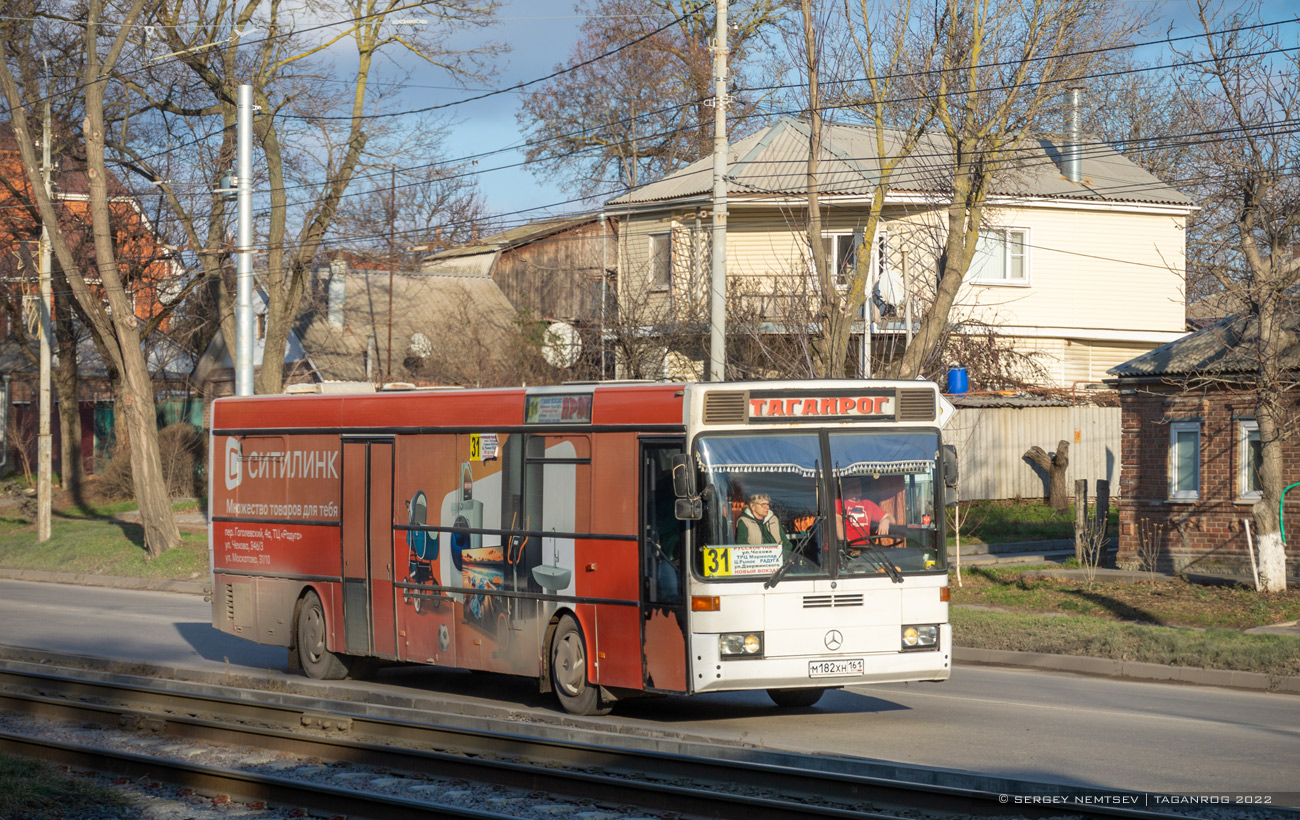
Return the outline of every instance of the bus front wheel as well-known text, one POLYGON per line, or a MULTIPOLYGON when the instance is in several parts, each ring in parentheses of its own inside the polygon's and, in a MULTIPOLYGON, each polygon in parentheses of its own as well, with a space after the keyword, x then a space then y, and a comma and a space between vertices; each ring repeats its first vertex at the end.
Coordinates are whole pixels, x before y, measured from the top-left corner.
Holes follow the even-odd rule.
POLYGON ((802 689, 771 689, 767 690, 768 695, 778 707, 789 708, 803 708, 810 707, 819 701, 826 689, 821 688, 804 688, 802 689))
POLYGON ((297 650, 301 666, 308 677, 315 679, 335 680, 347 677, 349 669, 345 659, 330 651, 326 645, 327 632, 325 615, 321 601, 316 592, 308 592, 302 601, 297 620, 296 631, 297 650))
POLYGON ((602 704, 598 689, 587 680, 587 652, 581 631, 576 621, 568 614, 560 619, 552 639, 550 655, 550 672, 553 689, 562 707, 569 713, 588 716, 609 714, 613 705, 602 704))

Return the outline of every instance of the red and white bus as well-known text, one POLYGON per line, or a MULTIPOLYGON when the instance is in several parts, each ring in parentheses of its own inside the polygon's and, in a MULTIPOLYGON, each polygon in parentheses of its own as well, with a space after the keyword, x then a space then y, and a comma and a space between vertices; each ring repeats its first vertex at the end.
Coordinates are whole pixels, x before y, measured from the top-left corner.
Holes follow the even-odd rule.
POLYGON ((643 695, 766 689, 779 706, 811 706, 829 686, 948 679, 952 662, 943 507, 957 476, 955 458, 940 437, 953 409, 932 383, 919 381, 793 381, 741 383, 609 384, 479 390, 435 390, 226 398, 214 401, 211 422, 210 532, 214 627, 259 643, 283 646, 311 678, 342 678, 359 658, 494 671, 535 678, 571 713, 603 714, 619 699, 643 695))

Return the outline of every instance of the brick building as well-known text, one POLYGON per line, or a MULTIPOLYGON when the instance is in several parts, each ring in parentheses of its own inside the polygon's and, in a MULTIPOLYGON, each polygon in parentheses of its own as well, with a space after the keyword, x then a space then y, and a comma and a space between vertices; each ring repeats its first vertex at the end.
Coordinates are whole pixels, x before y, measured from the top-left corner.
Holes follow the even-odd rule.
MULTIPOLYGON (((1236 315, 1111 369, 1121 400, 1122 426, 1118 564, 1121 568, 1227 573, 1247 577, 1252 573, 1246 523, 1261 495, 1257 473, 1260 456, 1258 427, 1255 420, 1255 399, 1249 387, 1252 320, 1236 315)), ((1300 486, 1286 495, 1283 515, 1289 577, 1300 575, 1300 486)), ((1300 441, 1285 444, 1286 484, 1300 481, 1300 441)), ((1294 345, 1286 354, 1300 365, 1300 350, 1294 345)), ((1296 391, 1297 415, 1300 411, 1300 391, 1296 391)))

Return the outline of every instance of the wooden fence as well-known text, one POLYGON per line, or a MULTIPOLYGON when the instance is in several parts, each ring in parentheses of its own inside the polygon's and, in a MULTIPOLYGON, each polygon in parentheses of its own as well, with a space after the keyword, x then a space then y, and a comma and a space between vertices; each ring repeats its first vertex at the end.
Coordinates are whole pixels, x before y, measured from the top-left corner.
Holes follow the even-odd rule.
POLYGON ((959 457, 960 475, 959 490, 961 500, 987 499, 1045 498, 1048 490, 1047 474, 1023 456, 1035 444, 1049 453, 1055 453, 1059 440, 1070 442, 1066 484, 1071 492, 1076 479, 1088 479, 1090 494, 1097 479, 1108 479, 1112 496, 1118 496, 1121 425, 1119 407, 1078 406, 1074 407, 960 408, 944 433, 945 442, 956 446, 959 457))

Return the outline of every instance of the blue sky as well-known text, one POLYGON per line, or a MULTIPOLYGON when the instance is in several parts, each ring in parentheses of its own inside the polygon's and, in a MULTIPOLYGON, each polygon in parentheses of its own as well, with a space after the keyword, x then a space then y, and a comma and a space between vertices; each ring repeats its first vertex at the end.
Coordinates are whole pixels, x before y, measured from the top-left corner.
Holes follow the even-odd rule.
MULTIPOLYGON (((502 88, 549 74, 566 61, 578 35, 582 20, 573 9, 573 0, 508 0, 497 13, 501 23, 486 36, 510 45, 512 51, 502 58, 500 73, 488 84, 492 88, 502 88)), ((524 158, 514 151, 487 157, 477 165, 479 184, 492 212, 513 214, 505 218, 513 222, 544 216, 553 205, 557 211, 573 210, 577 206, 560 204, 571 197, 557 185, 545 182, 518 165, 524 158), (527 209, 540 209, 521 214, 513 213, 527 209)), ((458 124, 450 130, 443 149, 449 158, 464 157, 517 145, 522 139, 515 117, 522 93, 511 92, 451 108, 458 124)), ((1147 38, 1160 38, 1171 25, 1174 37, 1189 32, 1185 25, 1195 20, 1187 0, 1128 0, 1135 10, 1149 11, 1155 19, 1147 38)), ((412 88, 408 96, 413 107, 452 102, 482 92, 434 88, 412 88)), ((1297 15, 1293 0, 1263 0, 1261 11, 1263 19, 1280 20, 1297 15)), ((412 77, 411 85, 447 86, 446 80, 429 72, 412 77)), ((732 6, 738 6, 746 0, 732 0, 732 6)))
MULTIPOLYGON (((556 65, 565 62, 577 38, 582 19, 574 12, 572 0, 514 0, 502 7, 498 16, 502 22, 488 36, 511 45, 511 52, 502 58, 503 68, 490 85, 494 88, 503 88, 552 73, 556 65)), ((445 148, 449 158, 468 156, 519 144, 522 139, 515 117, 522 93, 512 92, 453 108, 459 124, 449 132, 445 148)), ((479 184, 493 212, 508 212, 551 205, 569 198, 558 186, 545 184, 522 167, 516 165, 524 160, 518 151, 489 157, 480 162, 479 169, 514 166, 479 174, 479 184)), ((426 105, 474 96, 472 92, 433 90, 426 105)))

